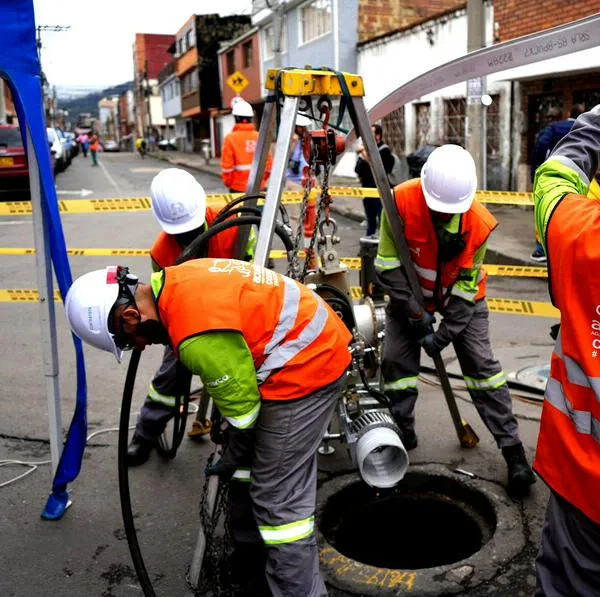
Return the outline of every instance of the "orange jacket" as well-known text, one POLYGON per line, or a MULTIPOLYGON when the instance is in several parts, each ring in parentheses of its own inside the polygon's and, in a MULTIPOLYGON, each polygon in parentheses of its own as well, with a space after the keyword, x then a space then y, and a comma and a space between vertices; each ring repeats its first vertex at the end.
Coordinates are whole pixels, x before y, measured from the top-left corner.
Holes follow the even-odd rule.
POLYGON ((158 297, 157 304, 160 320, 166 328, 176 354, 183 340, 208 332, 229 330, 241 333, 252 355, 262 398, 266 400, 290 400, 303 397, 335 381, 342 376, 350 364, 351 358, 348 346, 352 336, 342 321, 318 295, 303 285, 268 269, 242 261, 227 259, 197 259, 164 270, 164 281, 158 297))
MULTIPOLYGON (((180 255, 183 249, 179 244, 174 236, 161 231, 157 237, 150 251, 150 255, 152 260, 160 270, 166 267, 173 266, 180 255)), ((209 240, 207 257, 233 258, 235 255, 235 243, 238 229, 234 227, 223 231, 215 235, 209 240)), ((218 214, 220 210, 214 207, 207 206, 206 213, 205 227, 210 226, 218 214)))
POLYGON ((97 151, 99 148, 99 139, 97 135, 91 135, 89 138, 89 149, 92 151, 97 151))
MULTIPOLYGON (((237 192, 247 192, 248 180, 251 169, 259 133, 254 128, 253 123, 239 123, 234 125, 233 130, 225 137, 221 157, 221 177, 225 186, 237 192)), ((265 174, 262 181, 261 189, 265 188, 271 171, 272 163, 272 156, 269 152, 265 169, 265 174)))
MULTIPOLYGON (((474 256, 484 243, 497 225, 496 220, 484 206, 475 201, 467 212, 461 215, 460 231, 465 241, 465 248, 457 257, 446 263, 438 263, 438 240, 432 219, 423 194, 420 179, 416 178, 405 182, 397 186, 394 191, 396 206, 404 224, 404 233, 410 253, 425 300, 426 309, 433 313, 436 309, 441 310, 446 305, 453 285, 457 282, 460 270, 474 268, 474 256)), ((482 268, 475 302, 485 298, 487 274, 482 268)))
POLYGON ((554 491, 596 523, 600 524, 600 282, 596 269, 600 260, 600 248, 597 237, 600 226, 600 203, 575 195, 567 195, 554 210, 547 228, 547 247, 549 282, 553 303, 561 312, 561 328, 551 360, 550 376, 547 384, 534 465, 535 470, 554 491))

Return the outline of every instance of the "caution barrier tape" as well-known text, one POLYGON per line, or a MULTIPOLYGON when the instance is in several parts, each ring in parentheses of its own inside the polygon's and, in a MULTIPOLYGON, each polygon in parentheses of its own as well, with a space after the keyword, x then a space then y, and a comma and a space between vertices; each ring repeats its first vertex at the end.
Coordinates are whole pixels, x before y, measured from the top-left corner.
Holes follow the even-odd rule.
MULTIPOLYGON (((112 249, 108 248, 80 248, 78 249, 68 249, 66 253, 70 256, 101 257, 149 257, 149 249, 123 248, 112 249)), ((500 277, 524 277, 547 278, 547 271, 546 267, 495 265, 483 264, 489 276, 500 277)), ((0 256, 30 256, 35 255, 35 248, 0 248, 0 256)), ((349 270, 360 270, 362 260, 358 257, 340 257, 340 261, 348 266, 349 270)), ((285 251, 272 250, 269 256, 274 259, 287 259, 285 251)), ((300 250, 299 257, 304 257, 304 253, 300 250)))
MULTIPOLYGON (((534 316, 550 318, 560 318, 559 311, 549 303, 530 301, 488 297, 487 301, 490 312, 518 315, 534 316)), ((0 303, 34 303, 39 302, 39 298, 38 291, 33 289, 6 289, 0 291, 0 303)), ((351 295, 354 300, 359 300, 362 296, 362 292, 360 287, 351 287, 351 295)), ((61 298, 59 292, 55 290, 54 297, 55 301, 60 302, 61 298)))
MULTIPOLYGON (((81 214, 138 211, 147 211, 151 209, 149 197, 129 197, 125 198, 65 200, 58 201, 58 206, 61 214, 81 214)), ((478 191, 476 197, 481 203, 529 206, 533 205, 531 194, 527 193, 498 191, 478 191)), ((329 191, 332 196, 338 198, 371 198, 379 196, 377 189, 372 189, 356 187, 330 187, 329 191)), ((0 216, 9 216, 32 215, 31 203, 27 201, 0 203, 0 216)), ((223 205, 241 196, 243 193, 225 193, 207 195, 207 202, 212 205, 223 205)), ((282 204, 296 204, 302 202, 303 191, 285 191, 282 196, 282 204)))

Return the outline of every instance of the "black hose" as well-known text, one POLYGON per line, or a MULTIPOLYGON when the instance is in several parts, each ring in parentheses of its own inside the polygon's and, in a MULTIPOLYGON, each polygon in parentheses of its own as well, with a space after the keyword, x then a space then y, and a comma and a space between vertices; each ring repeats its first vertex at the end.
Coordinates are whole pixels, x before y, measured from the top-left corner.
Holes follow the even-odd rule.
MULTIPOLYGON (((193 240, 182 252, 174 265, 178 265, 191 259, 195 259, 199 255, 201 255, 205 243, 217 234, 229 228, 247 225, 260 225, 261 218, 257 216, 242 216, 223 221, 216 225, 212 226, 193 240)), ((276 223, 274 231, 282 241, 287 252, 289 253, 294 251, 293 243, 285 229, 280 224, 276 223)))
MULTIPOLYGON (((229 211, 235 206, 241 203, 251 199, 265 199, 265 193, 258 193, 256 194, 251 194, 245 195, 234 200, 224 206, 218 213, 216 219, 220 220, 222 215, 223 215, 229 211)), ((281 214, 282 221, 284 225, 289 226, 289 217, 287 211, 285 207, 282 203, 279 203, 278 207, 281 214)))
POLYGON ((257 207, 244 206, 239 208, 234 209, 216 217, 213 221, 211 225, 212 226, 216 225, 225 220, 229 218, 243 214, 251 215, 255 215, 259 217, 262 215, 261 210, 257 207))
POLYGON ((124 527, 131 556, 143 593, 145 597, 157 597, 143 560, 137 537, 131 503, 127 460, 128 432, 132 398, 136 375, 141 353, 138 349, 134 348, 131 355, 124 387, 121 407, 118 446, 118 473, 121 508, 124 527))
POLYGON ((380 404, 386 408, 389 409, 391 405, 389 400, 387 396, 382 392, 371 387, 368 383, 366 379, 365 373, 363 369, 359 369, 359 375, 363 384, 365 388, 372 397, 380 404))

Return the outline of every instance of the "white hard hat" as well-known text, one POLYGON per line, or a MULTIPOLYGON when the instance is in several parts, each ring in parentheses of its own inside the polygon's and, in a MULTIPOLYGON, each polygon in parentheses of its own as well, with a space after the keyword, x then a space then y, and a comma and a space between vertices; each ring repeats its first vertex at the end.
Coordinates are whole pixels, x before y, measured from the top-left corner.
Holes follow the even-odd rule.
POLYGON ((164 231, 168 234, 178 234, 190 231, 198 228, 204 224, 206 213, 206 194, 202 185, 188 171, 178 168, 168 168, 158 173, 154 178, 151 184, 150 194, 152 211, 164 231))
POLYGON ((312 121, 305 115, 301 113, 298 113, 295 121, 295 125, 298 126, 305 127, 309 127, 312 123, 312 121))
POLYGON ((430 154, 422 169, 421 176, 421 186, 428 206, 431 210, 443 213, 463 213, 469 210, 475 195, 477 187, 477 179, 475 163, 469 152, 457 145, 449 144, 437 148, 430 154))
POLYGON ((96 348, 113 353, 120 364, 123 353, 116 345, 114 339, 108 328, 108 317, 119 295, 119 284, 117 278, 117 266, 110 266, 103 269, 90 272, 83 275, 73 282, 65 299, 65 309, 67 320, 73 333, 85 342, 96 348))
POLYGON ((235 116, 250 118, 254 115, 252 106, 246 101, 242 99, 234 103, 232 110, 232 114, 235 116))

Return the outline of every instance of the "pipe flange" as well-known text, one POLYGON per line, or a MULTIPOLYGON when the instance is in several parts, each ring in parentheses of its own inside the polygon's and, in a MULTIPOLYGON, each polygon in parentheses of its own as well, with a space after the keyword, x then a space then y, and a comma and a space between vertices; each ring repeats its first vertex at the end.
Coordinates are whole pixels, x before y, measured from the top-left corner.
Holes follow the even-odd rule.
POLYGON ((383 410, 369 410, 364 412, 358 417, 352 421, 350 428, 351 432, 356 435, 357 440, 359 439, 372 429, 374 425, 391 429, 399 435, 400 431, 394 420, 390 414, 383 410))

